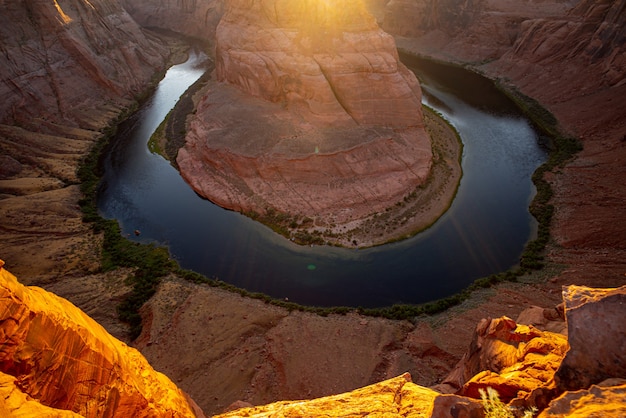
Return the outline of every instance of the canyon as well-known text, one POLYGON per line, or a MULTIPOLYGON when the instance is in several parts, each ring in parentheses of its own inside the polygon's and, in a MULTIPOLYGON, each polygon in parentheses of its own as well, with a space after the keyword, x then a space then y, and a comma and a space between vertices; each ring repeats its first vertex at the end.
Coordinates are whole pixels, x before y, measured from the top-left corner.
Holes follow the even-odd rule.
MULTIPOLYGON (((283 399, 306 399, 352 390, 410 371, 413 380, 426 387, 441 383, 464 353, 480 318, 506 315, 513 318, 532 305, 548 307, 559 303, 562 284, 616 287, 624 285, 626 231, 622 218, 626 191, 623 186, 626 130, 624 67, 624 1, 370 1, 381 27, 395 36, 396 43, 402 50, 469 66, 539 101, 558 118, 562 128, 581 139, 583 149, 573 160, 545 176, 552 185, 554 214, 544 268, 518 283, 508 283, 475 293, 467 302, 444 313, 410 322, 361 317, 357 314, 323 317, 278 308, 228 292, 168 277, 142 312, 145 332, 135 343, 156 369, 165 372, 209 413, 218 413, 238 399, 257 405, 283 399)), ((223 5, 219 2, 159 2, 161 13, 152 1, 136 1, 125 9, 116 1, 72 1, 55 2, 3 2, 0 53, 3 97, 0 131, 0 254, 9 269, 27 284, 37 284, 74 302, 117 337, 128 341, 127 328, 118 321, 115 306, 130 291, 125 282, 129 269, 103 273, 99 268, 102 236, 83 223, 78 202, 82 197, 74 169, 106 127, 144 89, 154 73, 163 69, 170 50, 155 34, 141 29, 125 11, 130 10, 144 26, 161 26, 195 36, 205 30, 211 34, 223 5)))

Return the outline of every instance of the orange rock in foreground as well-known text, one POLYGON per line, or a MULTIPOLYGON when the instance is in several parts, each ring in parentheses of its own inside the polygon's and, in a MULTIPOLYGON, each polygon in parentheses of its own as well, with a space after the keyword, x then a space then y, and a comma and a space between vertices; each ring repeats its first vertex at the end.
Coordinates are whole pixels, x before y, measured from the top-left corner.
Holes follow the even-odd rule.
MULTIPOLYGON (((87 417, 115 416, 124 417, 138 416, 149 417, 195 417, 193 402, 164 375, 155 371, 141 354, 113 337, 102 327, 68 301, 37 287, 26 287, 18 283, 17 279, 0 266, 0 370, 3 374, 0 380, 0 390, 7 400, 3 408, 8 408, 11 415, 26 413, 54 416, 58 413, 53 410, 48 411, 45 407, 71 411, 87 417), (25 407, 25 411, 14 411, 19 406, 25 407), (23 394, 16 393, 17 387, 23 394)), ((57 416, 68 416, 60 411, 57 416)))
POLYGON ((216 416, 220 418, 251 417, 257 418, 268 417, 299 417, 310 416, 341 417, 374 416, 397 417, 430 417, 433 409, 433 402, 439 394, 432 390, 413 384, 409 374, 404 375, 346 393, 307 401, 296 401, 278 402, 264 406, 244 408, 228 413, 216 416))

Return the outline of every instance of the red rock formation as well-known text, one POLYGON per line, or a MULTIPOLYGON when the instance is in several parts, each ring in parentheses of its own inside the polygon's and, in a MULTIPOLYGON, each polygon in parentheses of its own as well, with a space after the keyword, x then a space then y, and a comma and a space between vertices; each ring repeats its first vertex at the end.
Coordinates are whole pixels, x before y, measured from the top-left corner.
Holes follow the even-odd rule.
POLYGON ((190 36, 205 40, 213 40, 215 36, 215 30, 224 11, 224 0, 205 0, 201 1, 193 0, 184 1, 176 0, 121 0, 125 10, 141 25, 145 27, 156 27, 170 30, 190 36))
POLYGON ((594 289, 577 286, 569 286, 564 289, 565 314, 567 318, 569 349, 555 377, 559 386, 565 390, 587 389, 591 384, 596 384, 608 378, 622 378, 626 376, 626 366, 624 344, 626 337, 626 286, 616 289, 594 289))
POLYGON ((231 1, 217 31, 217 59, 216 68, 218 78, 238 86, 249 94, 277 102, 286 102, 289 107, 301 103, 316 117, 331 121, 348 121, 352 119, 359 124, 406 127, 422 124, 420 88, 415 76, 399 62, 393 38, 381 30, 361 2, 340 0, 326 1, 310 0, 299 2, 276 2, 255 3, 231 1))
POLYGON ((382 31, 360 2, 324 2, 316 0, 301 2, 257 2, 231 1, 217 31, 217 56, 216 71, 219 79, 238 87, 245 95, 226 85, 213 85, 200 102, 184 147, 180 150, 177 161, 183 176, 198 193, 227 208, 262 213, 271 208, 294 215, 323 219, 326 225, 359 219, 381 211, 399 201, 427 178, 432 162, 430 141, 423 127, 421 108, 421 91, 415 77, 399 62, 393 39, 382 31))
POLYGON ((163 55, 167 52, 146 36, 116 0, 70 0, 61 2, 38 0, 3 2, 0 18, 0 98, 0 123, 20 123, 39 131, 41 123, 32 123, 32 118, 90 128, 101 127, 104 119, 113 117, 111 109, 125 104, 143 89, 156 71, 163 68, 163 55))
POLYGON ((517 324, 509 318, 503 317, 498 319, 483 319, 478 325, 468 353, 462 358, 457 367, 438 387, 445 391, 447 386, 458 389, 456 393, 473 398, 480 398, 479 390, 491 387, 497 391, 504 402, 526 407, 533 406, 544 408, 557 392, 553 379, 567 348, 567 339, 562 335, 540 331, 532 327, 517 324))
POLYGON ((17 414, 13 407, 21 407, 21 413, 44 413, 49 416, 66 416, 59 412, 46 410, 43 406, 60 410, 73 411, 85 417, 115 416, 194 417, 199 410, 194 410, 194 404, 164 375, 155 371, 138 351, 113 338, 98 324, 69 302, 40 288, 22 286, 15 277, 0 267, 0 373, 0 390, 12 396, 9 406, 12 414, 17 414))
POLYGON ((603 417, 601 418, 623 418, 626 414, 626 381, 623 379, 612 379, 615 381, 605 381, 598 385, 593 385, 587 390, 582 390, 564 393, 559 397, 552 401, 548 407, 538 415, 538 418, 559 418, 563 417, 574 418, 603 417))

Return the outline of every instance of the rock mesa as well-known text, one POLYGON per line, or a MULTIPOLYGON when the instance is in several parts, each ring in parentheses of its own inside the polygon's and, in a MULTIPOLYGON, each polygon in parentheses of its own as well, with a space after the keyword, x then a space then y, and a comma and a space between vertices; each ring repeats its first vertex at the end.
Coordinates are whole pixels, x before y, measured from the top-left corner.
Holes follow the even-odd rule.
POLYGON ((414 75, 399 62, 393 38, 381 30, 361 2, 315 0, 300 2, 269 1, 265 2, 229 1, 216 33, 216 74, 219 82, 211 85, 200 100, 183 148, 179 151, 177 162, 183 176, 197 192, 224 207, 240 211, 264 213, 267 209, 326 221, 326 225, 360 219, 394 205, 427 179, 433 162, 430 139, 424 129, 420 86, 414 75))

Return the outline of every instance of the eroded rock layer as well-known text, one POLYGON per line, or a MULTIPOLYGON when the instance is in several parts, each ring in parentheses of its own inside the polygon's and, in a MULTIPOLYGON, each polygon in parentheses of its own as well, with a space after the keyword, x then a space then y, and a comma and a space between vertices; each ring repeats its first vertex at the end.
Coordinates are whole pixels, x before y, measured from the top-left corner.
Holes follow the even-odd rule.
POLYGON ((399 62, 393 38, 382 31, 360 2, 314 0, 301 2, 270 1, 266 2, 230 1, 217 30, 216 74, 219 80, 228 84, 212 84, 198 105, 185 146, 179 153, 177 161, 183 175, 196 191, 222 206, 241 211, 265 212, 269 208, 292 214, 325 219, 329 223, 343 223, 381 211, 399 201, 427 179, 432 163, 430 140, 424 129, 421 107, 421 90, 415 76, 399 62))
POLYGON ((115 339, 98 324, 66 300, 37 287, 26 287, 20 284, 14 276, 1 267, 0 262, 0 370, 3 374, 0 380, 0 387, 3 392, 11 395, 11 405, 27 408, 20 413, 44 413, 48 416, 65 416, 62 411, 56 413, 41 406, 62 410, 72 411, 86 417, 117 416, 192 417, 196 416, 188 398, 164 375, 155 371, 138 351, 115 339))
POLYGON ((140 92, 156 71, 162 68, 166 50, 160 47, 145 34, 116 0, 27 1, 2 2, 3 11, 0 17, 1 62, 0 69, 0 122, 33 126, 34 130, 45 124, 62 123, 85 128, 99 128, 111 110, 140 92), (32 118, 40 119, 33 125, 32 118))
POLYGON ((212 41, 215 37, 215 30, 223 13, 224 5, 224 0, 205 0, 201 1, 193 0, 184 1, 178 0, 121 0, 125 10, 141 25, 145 27, 156 27, 170 30, 207 41, 212 41))
POLYGON ((144 91, 155 75, 164 68, 169 49, 161 41, 140 28, 116 0, 66 0, 0 1, 0 183, 0 235, 0 252, 13 263, 12 270, 26 280, 47 280, 60 277, 72 269, 74 277, 98 270, 98 239, 84 223, 78 202, 82 198, 76 169, 107 126, 119 117, 120 113, 134 103, 136 96, 144 91))

